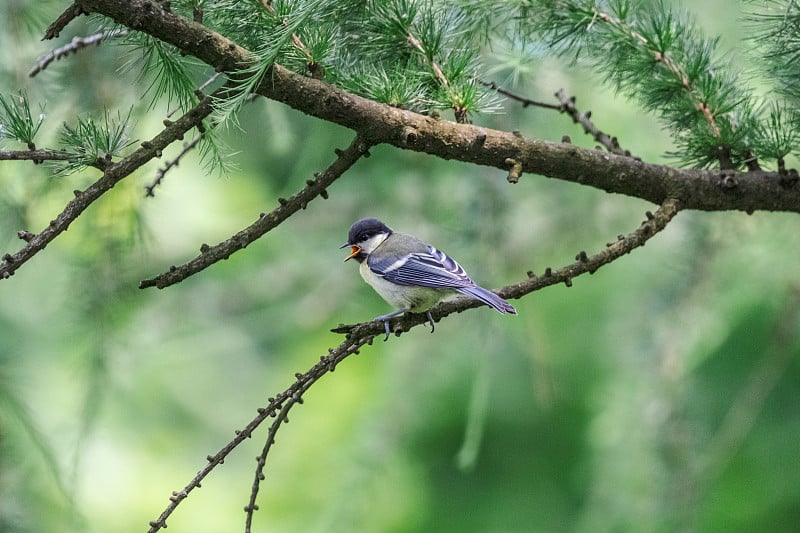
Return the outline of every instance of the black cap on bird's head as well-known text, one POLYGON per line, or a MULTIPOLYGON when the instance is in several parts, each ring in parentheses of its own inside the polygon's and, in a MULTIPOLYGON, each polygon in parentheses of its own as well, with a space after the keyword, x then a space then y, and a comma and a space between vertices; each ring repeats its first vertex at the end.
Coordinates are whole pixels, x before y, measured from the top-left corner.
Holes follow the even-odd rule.
POLYGON ((363 243, 372 237, 379 234, 383 234, 392 235, 392 230, 382 222, 375 218, 365 218, 354 223, 351 227, 348 234, 348 241, 339 248, 351 247, 351 253, 344 259, 346 261, 354 257, 358 262, 363 261, 363 257, 359 257, 362 252, 362 246, 358 243, 363 243))

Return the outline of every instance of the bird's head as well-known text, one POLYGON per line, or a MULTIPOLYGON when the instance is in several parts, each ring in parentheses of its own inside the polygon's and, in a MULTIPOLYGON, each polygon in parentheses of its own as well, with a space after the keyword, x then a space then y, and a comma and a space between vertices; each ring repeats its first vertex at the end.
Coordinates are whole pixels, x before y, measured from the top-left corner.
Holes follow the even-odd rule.
POLYGON ((365 218, 354 223, 351 227, 348 234, 348 241, 343 244, 340 248, 344 248, 350 246, 351 252, 345 259, 345 261, 355 258, 359 262, 364 261, 368 255, 384 241, 388 237, 392 234, 392 230, 378 219, 372 218, 365 218))

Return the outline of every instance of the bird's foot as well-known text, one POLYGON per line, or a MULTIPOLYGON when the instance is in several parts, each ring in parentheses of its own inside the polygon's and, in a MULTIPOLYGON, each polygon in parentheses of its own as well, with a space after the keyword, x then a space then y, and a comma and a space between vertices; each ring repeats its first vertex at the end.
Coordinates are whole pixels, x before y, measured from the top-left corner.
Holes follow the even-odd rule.
POLYGON ((388 314, 379 316, 374 319, 374 321, 383 322, 385 331, 385 335, 384 342, 388 340, 390 333, 389 320, 397 316, 406 312, 406 310, 402 309, 404 310, 399 310, 388 314))
MULTIPOLYGON (((374 321, 383 322, 385 334, 384 342, 387 341, 390 335, 390 328, 389 323, 390 319, 400 315, 406 312, 406 310, 399 310, 392 313, 386 315, 382 315, 375 318, 374 321)), ((431 327, 431 333, 433 333, 435 329, 434 321, 430 312, 431 311, 427 311, 426 314, 429 323, 431 327)))
POLYGON ((385 331, 385 335, 384 342, 388 341, 389 335, 390 337, 389 319, 384 319, 383 322, 384 327, 385 331))

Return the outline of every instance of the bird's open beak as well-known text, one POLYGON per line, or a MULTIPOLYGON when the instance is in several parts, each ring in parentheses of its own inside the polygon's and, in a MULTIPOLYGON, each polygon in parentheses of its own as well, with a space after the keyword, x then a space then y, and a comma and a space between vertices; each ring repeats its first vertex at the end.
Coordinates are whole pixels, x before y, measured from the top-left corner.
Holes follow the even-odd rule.
POLYGON ((362 250, 363 249, 359 246, 355 245, 351 245, 350 243, 344 243, 340 248, 340 249, 349 246, 351 247, 351 252, 344 260, 345 262, 359 254, 362 250))

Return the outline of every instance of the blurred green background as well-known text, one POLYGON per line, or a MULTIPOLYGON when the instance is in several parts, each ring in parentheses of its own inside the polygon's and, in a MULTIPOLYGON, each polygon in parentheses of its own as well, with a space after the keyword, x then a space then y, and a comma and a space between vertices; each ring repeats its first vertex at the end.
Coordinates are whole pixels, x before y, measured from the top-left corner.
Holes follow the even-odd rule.
MULTIPOLYGON (((362 350, 313 387, 292 414, 268 460, 254 531, 288 532, 789 531, 800 525, 800 329, 799 235, 797 214, 683 212, 644 248, 574 282, 572 289, 557 285, 515 302, 520 316, 507 318, 482 307, 441 321, 432 336, 424 327, 362 350)), ((577 251, 596 252, 619 234, 634 230, 652 204, 530 174, 511 186, 502 172, 384 147, 376 147, 321 198, 249 248, 173 288, 138 290, 137 282, 196 255, 201 243, 216 244, 245 226, 334 160, 333 148, 346 146, 353 134, 260 98, 242 116, 241 129, 224 133, 238 168, 222 177, 190 157, 166 176, 154 199, 143 196, 161 161, 138 171, 90 208, 67 232, 0 287, 0 532, 140 532, 221 446, 273 396, 343 339, 328 329, 389 312, 338 248, 353 220, 376 215, 398 230, 412 232, 454 255, 482 286, 498 287, 573 261, 577 251)), ((80 114, 134 107, 137 139, 157 133, 167 106, 147 110, 134 74, 117 72, 126 50, 111 45, 90 49, 56 63, 33 80, 26 76, 39 55, 89 29, 83 20, 72 24, 57 43, 39 42, 44 29, 67 3, 11 0, 0 6, 0 91, 10 93, 23 87, 48 115, 37 146, 55 146, 58 125, 80 114)), ((587 72, 535 55, 522 63, 519 84, 508 83, 510 52, 500 45, 486 54, 493 80, 542 101, 563 86, 604 130, 645 161, 664 162, 671 143, 655 121, 607 91, 587 72)), ((18 250, 17 230, 39 231, 98 171, 60 177, 29 163, 1 162, 0 178, 0 252, 18 250)), ((263 427, 193 492, 168 522, 170 532, 241 531, 257 456, 267 435, 263 427)), ((569 120, 550 111, 507 105, 503 114, 475 118, 478 123, 557 142, 566 133, 579 145, 594 146, 569 120)), ((692 8, 706 31, 721 34, 734 62, 749 62, 736 34, 740 4, 717 0, 692 8)))

